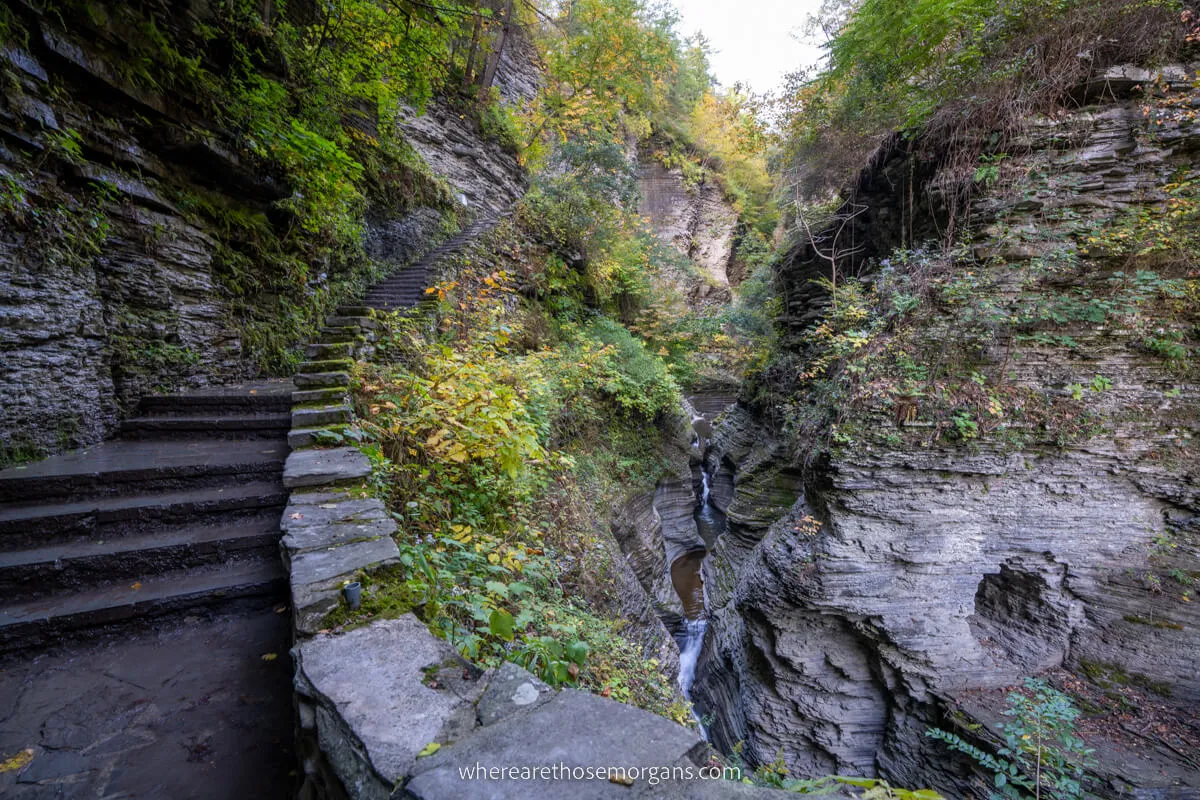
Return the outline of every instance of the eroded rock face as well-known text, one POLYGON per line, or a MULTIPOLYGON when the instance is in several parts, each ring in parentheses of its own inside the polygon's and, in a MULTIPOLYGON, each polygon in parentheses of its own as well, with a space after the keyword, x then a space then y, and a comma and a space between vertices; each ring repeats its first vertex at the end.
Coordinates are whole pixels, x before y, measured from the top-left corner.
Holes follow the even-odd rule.
MULTIPOLYGON (((460 199, 474 213, 496 213, 508 209, 524 192, 526 177, 514 154, 495 142, 483 138, 471 118, 445 101, 434 99, 421 113, 409 108, 401 115, 402 126, 410 142, 437 174, 447 179, 460 192, 460 199)), ((541 74, 536 48, 516 30, 506 41, 496 74, 495 87, 504 103, 520 106, 531 101, 540 86, 541 74)))
MULTIPOLYGON (((217 151, 189 152, 187 167, 164 157, 162 142, 147 141, 98 110, 131 107, 160 119, 166 137, 170 114, 120 82, 92 45, 75 43, 41 19, 27 50, 9 48, 0 55, 14 80, 6 84, 0 109, 0 131, 25 152, 0 147, 0 171, 5 187, 6 222, 0 240, 0 405, 4 410, 0 449, 29 455, 94 442, 112 431, 119 415, 142 395, 161 388, 203 384, 214 376, 231 379, 248 375, 252 369, 241 356, 241 343, 228 321, 231 310, 213 274, 214 239, 167 197, 190 180, 193 168, 218 174, 239 168, 232 156, 217 151), (80 137, 82 153, 71 174, 52 173, 43 165, 49 141, 70 131, 80 137), (108 184, 112 197, 101 201, 89 187, 91 180, 108 184)), ((240 188, 261 198, 270 186, 240 188)))
MULTIPOLYGON (((1136 332, 1097 329, 1076 332, 1073 355, 1028 341, 1006 341, 980 356, 1014 385, 1051 393, 1101 374, 1112 381, 1111 390, 1093 393, 1091 410, 1106 422, 1101 431, 1066 445, 1029 436, 1008 445, 985 436, 968 447, 941 443, 936 435, 886 444, 882 436, 841 448, 809 471, 800 501, 786 505, 778 465, 790 463, 748 416, 731 414, 714 434, 714 496, 730 516, 730 529, 705 566, 712 621, 692 693, 701 714, 716 714, 711 737, 720 748, 743 742, 750 761, 771 761, 780 752, 793 772, 883 773, 901 786, 933 785, 955 796, 972 793, 960 765, 922 736, 930 725, 943 725, 945 708, 978 691, 1007 685, 1060 666, 1079 675, 1107 664, 1163 689, 1183 708, 1200 700, 1200 604, 1181 599, 1186 590, 1164 576, 1196 574, 1200 560, 1200 470, 1193 442, 1200 389, 1139 346, 1136 332)), ((1033 124, 1014 167, 1050 175, 1042 191, 987 194, 974 204, 984 221, 974 245, 982 256, 997 256, 997 270, 1039 256, 1080 217, 1106 219, 1140 203, 1156 202, 1171 173, 1193 167, 1197 140, 1190 126, 1167 122, 1158 136, 1145 137, 1140 107, 1118 103, 1033 124)), ((1130 750, 1101 764, 1105 796, 1120 796, 1131 783, 1147 797, 1200 789, 1195 771, 1149 768, 1130 750)), ((821 313, 808 281, 819 269, 799 254, 783 270, 790 322, 799 329, 821 313)), ((895 424, 881 407, 870 425, 890 430, 895 424)), ((884 227, 887 216, 882 207, 865 216, 884 227)))
POLYGON ((640 214, 648 217, 657 235, 691 260, 701 272, 701 279, 687 281, 689 295, 692 303, 717 304, 731 300, 729 268, 732 261, 738 217, 718 185, 711 182, 688 187, 679 168, 669 170, 653 159, 642 159, 639 172, 640 214))
MULTIPOLYGON (((0 94, 0 213, 0 410, 0 462, 92 443, 109 435, 142 395, 164 390, 232 381, 258 372, 247 342, 240 340, 240 307, 256 298, 232 297, 230 277, 222 272, 219 240, 226 234, 202 209, 266 219, 292 190, 256 164, 242 160, 236 133, 205 117, 200 98, 148 89, 129 76, 131 44, 141 35, 121 13, 43 14, 27 3, 13 10, 28 39, 0 50, 0 66, 8 77, 0 94)), ((429 116, 410 128, 416 147, 461 187, 478 211, 506 205, 520 192, 521 171, 513 158, 436 102, 429 116)), ((444 235, 442 212, 420 207, 406 216, 382 211, 367 219, 366 251, 382 270, 411 262, 444 235)), ((517 32, 508 40, 495 82, 507 103, 525 102, 536 91, 539 74, 533 47, 517 32)), ((162 14, 162 35, 187 40, 210 11, 202 4, 192 11, 162 14)), ((313 291, 365 277, 313 263, 307 281, 313 291)), ((374 123, 365 113, 352 122, 371 135, 374 123)))

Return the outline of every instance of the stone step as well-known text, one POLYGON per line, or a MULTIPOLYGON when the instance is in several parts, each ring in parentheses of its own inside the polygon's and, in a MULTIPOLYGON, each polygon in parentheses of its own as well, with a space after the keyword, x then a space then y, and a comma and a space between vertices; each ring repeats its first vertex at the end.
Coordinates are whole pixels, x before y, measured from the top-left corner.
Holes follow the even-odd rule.
POLYGON ((431 276, 431 271, 427 269, 417 268, 412 268, 393 275, 377 283, 375 287, 391 285, 406 285, 418 282, 426 282, 431 276))
POLYGON ((303 390, 338 387, 343 387, 349 385, 349 372, 342 371, 299 373, 293 377, 294 384, 298 389, 303 390))
POLYGON ((62 639, 67 634, 142 617, 158 616, 187 609, 220 606, 243 598, 267 595, 282 597, 286 582, 281 562, 277 557, 229 563, 218 569, 174 571, 131 582, 125 579, 78 592, 6 605, 0 609, 0 651, 39 647, 62 639))
POLYGON ((169 527, 113 539, 89 538, 23 551, 0 553, 0 596, 9 601, 79 590, 94 585, 123 579, 138 580, 160 572, 219 564, 237 557, 271 558, 279 551, 281 509, 277 508, 233 518, 218 524, 169 527))
POLYGON ((198 486, 218 480, 276 475, 289 452, 285 441, 225 441, 189 436, 166 441, 144 440, 112 440, 72 453, 53 457, 31 464, 0 471, 0 504, 36 502, 53 498, 79 499, 92 496, 108 496, 137 492, 166 490, 186 486, 198 486))
POLYGON ((353 361, 347 358, 335 359, 311 360, 300 363, 297 367, 297 374, 306 374, 337 372, 347 372, 353 367, 353 361))
POLYGON ((421 299, 398 300, 392 299, 380 299, 371 301, 374 308, 383 311, 411 309, 422 305, 427 300, 421 299))
POLYGON ((266 414, 232 415, 194 415, 190 416, 176 415, 137 417, 125 420, 121 425, 122 435, 127 438, 148 438, 158 436, 169 436, 182 433, 220 438, 277 438, 290 427, 290 416, 287 412, 266 414))
POLYGON ((409 289, 417 287, 424 287, 428 285, 430 281, 430 276, 423 272, 385 280, 372 287, 371 292, 392 288, 400 288, 409 289))
POLYGON ((387 290, 388 291, 373 292, 365 298, 365 302, 370 302, 374 304, 380 302, 403 302, 411 304, 416 304, 426 299, 426 294, 423 290, 419 291, 405 292, 401 291, 387 290))
POLYGON ((155 526, 190 522, 200 524, 207 517, 213 524, 222 521, 213 515, 271 509, 285 505, 288 494, 277 478, 252 481, 234 480, 222 486, 129 496, 119 496, 69 502, 0 505, 0 553, 44 547, 86 536, 104 540, 151 531, 155 526))
POLYGON ((343 404, 349 401, 349 389, 345 386, 333 387, 294 391, 292 395, 293 404, 325 403, 330 404, 343 404))
POLYGON ((387 299, 401 299, 413 301, 418 301, 426 296, 424 288, 409 291, 393 289, 383 289, 371 292, 364 301, 387 299))
POLYGON ((376 296, 386 294, 402 293, 409 294, 425 294, 428 283, 423 281, 407 284, 391 284, 374 287, 366 296, 376 296))
POLYGON ((349 405, 332 405, 307 408, 297 408, 292 413, 292 423, 294 427, 315 427, 319 426, 350 423, 353 419, 353 413, 349 405))
POLYGON ((324 360, 349 359, 354 357, 353 344, 349 343, 326 343, 322 342, 308 345, 306 349, 306 355, 309 359, 324 360))
POLYGON ((365 306, 359 305, 346 305, 337 307, 337 314, 342 316, 357 317, 371 317, 373 314, 373 310, 365 306))
POLYGON ((326 425, 303 427, 295 427, 288 432, 287 439, 289 445, 293 450, 313 446, 328 445, 332 443, 328 435, 342 431, 348 428, 344 423, 330 426, 326 425))
POLYGON ((143 415, 179 414, 186 415, 225 413, 241 414, 286 411, 290 401, 290 381, 284 380, 259 381, 143 397, 139 404, 139 412, 143 415))
POLYGON ((364 331, 356 327, 324 327, 319 329, 318 336, 321 343, 359 345, 368 341, 374 341, 376 337, 374 331, 364 331))
POLYGON ((327 327, 335 328, 339 327, 348 328, 357 328, 363 330, 373 330, 378 328, 379 324, 377 320, 370 316, 364 315, 353 316, 345 315, 333 315, 324 320, 327 327))

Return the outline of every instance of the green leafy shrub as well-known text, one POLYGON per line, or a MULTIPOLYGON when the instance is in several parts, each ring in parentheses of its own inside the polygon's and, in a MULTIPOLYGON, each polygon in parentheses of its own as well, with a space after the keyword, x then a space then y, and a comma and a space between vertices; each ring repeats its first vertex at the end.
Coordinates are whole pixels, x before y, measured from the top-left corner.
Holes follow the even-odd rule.
POLYGON ((1009 693, 1005 715, 1014 718, 1012 722, 999 725, 1004 742, 994 755, 964 740, 956 734, 937 728, 930 729, 926 735, 944 742, 954 750, 968 755, 993 775, 993 799, 1028 800, 1035 797, 1059 800, 1079 800, 1084 797, 1083 783, 1086 769, 1093 764, 1092 752, 1076 734, 1074 724, 1079 714, 1068 696, 1055 689, 1042 679, 1028 678, 1024 684, 1024 690, 1009 693))
POLYGON ((681 401, 680 390, 661 359, 648 352, 644 344, 618 323, 601 317, 586 328, 586 334, 605 345, 605 357, 600 367, 598 384, 623 410, 651 420, 659 415, 679 410, 681 401))
POLYGON ((792 174, 807 195, 841 189, 886 134, 900 129, 934 151, 944 148, 964 184, 995 182, 1001 176, 996 161, 980 166, 980 156, 1001 153, 1008 138, 1021 130, 1023 121, 1064 101, 1096 70, 1117 63, 1151 64, 1182 54, 1188 29, 1181 19, 1182 4, 1169 0, 867 0, 853 6, 844 20, 830 19, 829 67, 818 75, 793 74, 784 98, 792 174))
POLYGON ((520 304, 512 276, 501 270, 435 286, 436 319, 395 315, 386 319, 376 364, 359 364, 354 381, 360 427, 330 434, 343 442, 359 440, 373 462, 372 491, 385 498, 401 525, 399 567, 364 579, 364 597, 360 611, 337 610, 326 624, 345 625, 376 616, 414 611, 469 658, 488 666, 509 659, 530 669, 551 684, 581 686, 686 721, 691 718, 659 666, 625 636, 623 620, 606 618, 569 587, 586 560, 590 580, 599 580, 609 567, 594 561, 593 533, 576 519, 581 505, 622 500, 631 482, 652 487, 661 470, 655 449, 659 438, 648 418, 658 413, 655 403, 680 402, 664 365, 616 322, 599 318, 584 326, 566 322, 533 338, 529 329, 545 323, 541 316, 520 304), (610 470, 621 470, 621 490, 614 489, 610 470))

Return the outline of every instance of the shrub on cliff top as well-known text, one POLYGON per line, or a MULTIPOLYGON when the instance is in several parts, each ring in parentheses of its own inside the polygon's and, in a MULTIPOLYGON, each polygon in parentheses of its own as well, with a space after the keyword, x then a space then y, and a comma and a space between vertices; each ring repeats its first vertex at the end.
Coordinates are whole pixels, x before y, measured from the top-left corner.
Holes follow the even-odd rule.
POLYGON ((841 187, 859 169, 885 133, 899 129, 911 134, 920 131, 928 147, 953 149, 964 174, 973 173, 984 148, 1003 150, 1003 139, 1019 128, 1021 120, 1061 105, 1088 77, 1104 67, 1125 62, 1147 64, 1182 55, 1191 28, 1180 0, 879 0, 866 0, 846 16, 828 43, 829 67, 816 76, 802 72, 792 75, 784 99, 793 174, 801 191, 813 195, 841 187))

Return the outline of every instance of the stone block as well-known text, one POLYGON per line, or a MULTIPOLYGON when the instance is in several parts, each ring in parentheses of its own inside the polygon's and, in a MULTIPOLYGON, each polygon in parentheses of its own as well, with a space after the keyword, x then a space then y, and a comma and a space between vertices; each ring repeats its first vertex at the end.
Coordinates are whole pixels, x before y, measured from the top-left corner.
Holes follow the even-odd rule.
POLYGON ((292 411, 292 425, 297 428, 350 423, 353 419, 353 410, 347 405, 333 405, 313 408, 299 408, 292 411))
POLYGON ((663 767, 700 756, 707 747, 695 732, 646 711, 580 691, 566 690, 530 712, 510 715, 414 763, 414 776, 405 788, 407 794, 419 800, 470 800, 474 798, 536 800, 569 797, 579 800, 594 798, 629 798, 633 791, 648 789, 648 781, 639 780, 631 787, 602 778, 590 780, 463 779, 458 769, 481 765, 491 767, 512 766, 555 770, 617 767, 632 768, 663 767))
POLYGON ((293 381, 298 388, 303 390, 311 389, 348 386, 350 378, 347 371, 331 371, 329 372, 302 372, 294 376, 293 381))
POLYGON ((344 494, 318 494, 314 495, 294 494, 283 518, 282 527, 284 534, 281 545, 291 553, 330 547, 368 538, 391 537, 397 526, 380 500, 374 498, 352 499, 344 494), (307 497, 313 497, 315 501, 308 501, 307 497))
MULTIPOLYGON (((434 637, 422 623, 410 614, 393 620, 383 620, 338 636, 322 635, 301 644, 292 651, 297 665, 295 682, 298 693, 316 703, 316 721, 319 745, 349 795, 357 800, 388 800, 397 784, 412 771, 419 753, 431 742, 439 740, 445 730, 468 729, 474 716, 473 698, 448 689, 437 690, 425 684, 426 669, 451 663, 465 665, 451 645, 434 637)), ((476 680, 477 691, 483 690, 482 680, 476 680)))
POLYGON ((477 717, 482 725, 491 725, 511 715, 534 709, 552 700, 556 694, 553 689, 527 671, 510 662, 505 662, 495 672, 477 706, 477 717))
POLYGON ((370 475, 371 469, 368 458, 354 447, 345 447, 325 450, 302 450, 291 453, 285 464, 283 479, 284 486, 288 488, 299 488, 342 484, 358 481, 370 475))

